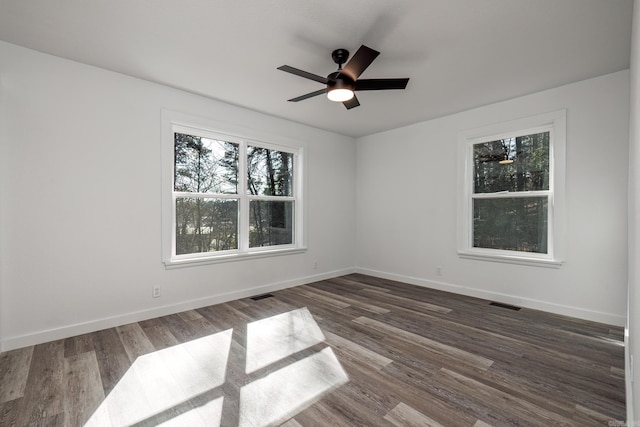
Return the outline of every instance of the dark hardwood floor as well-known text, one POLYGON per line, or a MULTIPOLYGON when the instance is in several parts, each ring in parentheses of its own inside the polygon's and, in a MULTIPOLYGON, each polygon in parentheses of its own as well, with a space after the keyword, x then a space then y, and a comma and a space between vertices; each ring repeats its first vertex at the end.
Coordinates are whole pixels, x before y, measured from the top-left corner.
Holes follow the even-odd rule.
POLYGON ((239 300, 0 354, 0 426, 220 425, 227 426, 439 426, 607 426, 610 421, 625 419, 623 329, 526 309, 516 311, 490 304, 486 301, 355 274, 273 293, 271 298, 239 300))

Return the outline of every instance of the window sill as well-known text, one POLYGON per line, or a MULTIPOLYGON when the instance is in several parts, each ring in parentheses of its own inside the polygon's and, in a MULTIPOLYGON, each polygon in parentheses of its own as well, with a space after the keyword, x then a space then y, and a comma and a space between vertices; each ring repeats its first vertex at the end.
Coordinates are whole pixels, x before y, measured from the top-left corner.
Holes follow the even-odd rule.
POLYGON ((175 260, 167 260, 163 261, 166 269, 171 269, 188 267, 212 264, 223 263, 270 257, 297 254, 303 253, 307 251, 307 247, 303 248, 276 249, 272 250, 264 250, 248 253, 238 253, 222 255, 217 255, 205 257, 191 258, 175 260))
POLYGON ((559 268, 563 265, 564 261, 552 259, 546 259, 522 257, 518 256, 504 255, 479 253, 464 251, 458 251, 459 257, 465 259, 505 263, 548 268, 559 268))

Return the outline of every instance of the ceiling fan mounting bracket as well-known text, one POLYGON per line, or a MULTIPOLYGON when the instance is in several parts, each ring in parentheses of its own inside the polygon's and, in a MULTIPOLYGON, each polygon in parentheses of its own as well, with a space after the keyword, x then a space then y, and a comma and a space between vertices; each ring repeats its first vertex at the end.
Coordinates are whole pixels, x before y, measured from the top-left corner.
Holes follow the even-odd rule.
POLYGON ((341 48, 337 49, 332 52, 332 58, 335 63, 338 64, 339 68, 341 68, 342 64, 346 63, 347 60, 349 56, 349 51, 345 49, 341 48))

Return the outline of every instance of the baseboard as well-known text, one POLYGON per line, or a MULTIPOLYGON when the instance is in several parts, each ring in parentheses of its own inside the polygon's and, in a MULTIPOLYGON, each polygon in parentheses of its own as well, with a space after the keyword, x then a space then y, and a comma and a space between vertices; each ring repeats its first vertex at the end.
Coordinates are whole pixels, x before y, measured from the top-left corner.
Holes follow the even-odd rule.
POLYGON ((626 396, 625 394, 627 423, 628 426, 633 426, 635 422, 633 392, 633 376, 631 358, 629 344, 629 332, 628 325, 626 325, 624 337, 625 349, 625 384, 626 396))
POLYGON ((626 323, 626 317, 613 314, 589 310, 532 299, 519 297, 512 295, 488 291, 480 289, 461 286, 443 282, 427 280, 419 278, 357 267, 356 272, 362 274, 406 283, 449 292, 528 308, 606 324, 623 327, 626 323))
POLYGON ((111 317, 103 318, 90 321, 8 338, 0 341, 0 352, 11 350, 92 332, 180 312, 248 297, 354 273, 359 273, 377 277, 445 291, 524 307, 617 326, 625 326, 626 318, 622 316, 556 304, 538 300, 524 298, 441 282, 358 267, 333 271, 305 277, 248 288, 243 290, 215 295, 181 302, 111 317))
POLYGON ((103 318, 90 321, 8 338, 0 341, 0 352, 16 349, 51 341, 67 338, 127 324, 217 304, 302 285, 354 273, 355 269, 343 269, 295 279, 263 285, 232 292, 195 299, 111 317, 103 318))

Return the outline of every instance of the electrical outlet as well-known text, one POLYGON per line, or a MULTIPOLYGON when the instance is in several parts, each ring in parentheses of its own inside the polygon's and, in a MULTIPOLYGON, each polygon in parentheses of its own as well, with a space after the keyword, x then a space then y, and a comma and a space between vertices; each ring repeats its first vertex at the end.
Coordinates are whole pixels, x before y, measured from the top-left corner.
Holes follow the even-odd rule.
POLYGON ((442 276, 442 268, 441 266, 437 266, 436 269, 436 275, 438 276, 442 276))
POLYGON ((152 289, 152 296, 153 298, 157 298, 161 296, 161 290, 160 286, 154 286, 152 289))
POLYGON ((313 269, 317 269, 318 268, 318 264, 317 260, 314 260, 313 265, 313 269))

